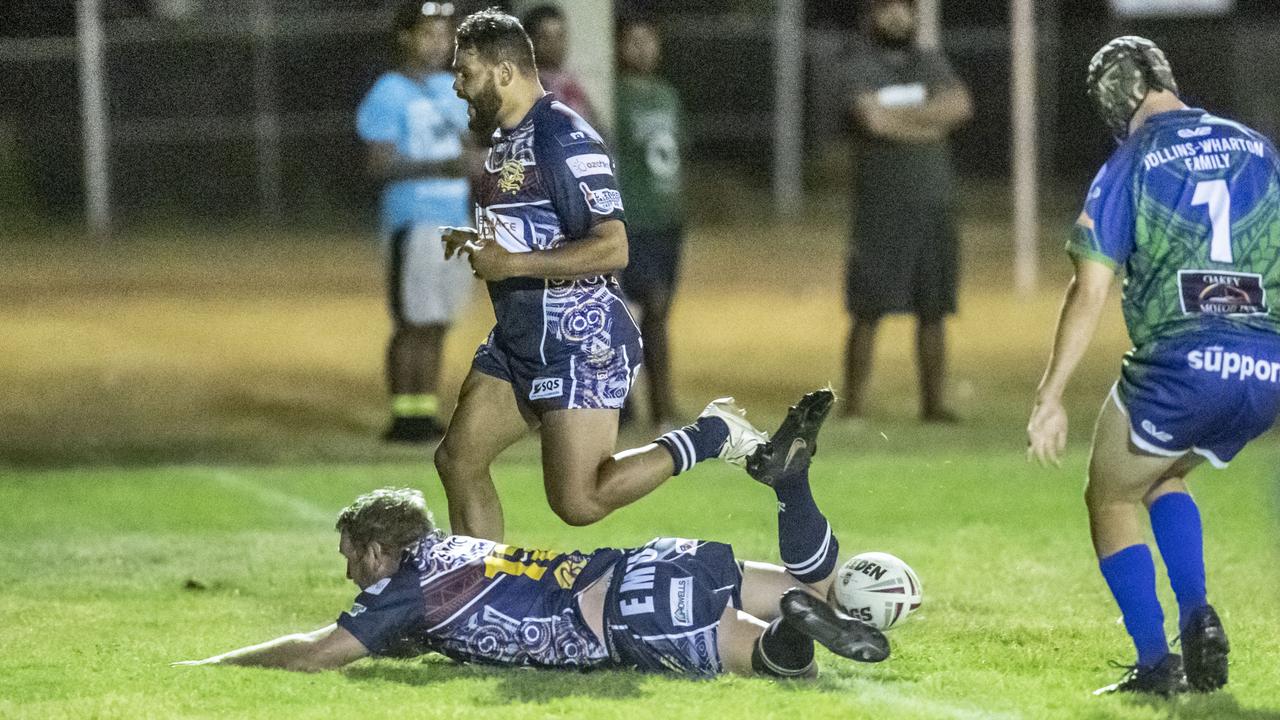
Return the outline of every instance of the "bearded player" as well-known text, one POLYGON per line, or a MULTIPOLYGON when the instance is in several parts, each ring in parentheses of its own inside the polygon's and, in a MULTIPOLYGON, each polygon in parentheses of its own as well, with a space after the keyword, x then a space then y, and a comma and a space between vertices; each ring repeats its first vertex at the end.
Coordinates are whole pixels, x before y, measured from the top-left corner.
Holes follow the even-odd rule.
POLYGON ((471 128, 491 145, 482 177, 477 181, 476 229, 444 228, 445 256, 465 252, 476 275, 487 282, 497 321, 487 341, 479 348, 435 460, 447 497, 451 528, 459 534, 495 540, 503 539, 502 509, 489 470, 494 458, 536 426, 541 438, 545 490, 552 509, 569 525, 586 525, 639 498, 697 462, 716 456, 740 464, 765 439, 745 422, 730 399, 713 402, 694 424, 672 431, 643 447, 614 455, 620 410, 640 365, 643 350, 639 332, 622 299, 614 273, 628 263, 628 242, 622 200, 616 184, 613 160, 598 133, 540 85, 529 38, 514 16, 487 9, 467 17, 456 32, 455 91, 468 102, 471 128))
POLYGON ((1206 460, 1221 469, 1250 441, 1272 426, 1280 406, 1280 314, 1266 302, 1280 293, 1280 162, 1271 141, 1241 124, 1184 105, 1165 55, 1150 40, 1121 36, 1104 47, 1091 59, 1087 93, 1121 145, 1094 179, 1068 250, 1076 266, 1059 320, 1054 346, 1028 426, 1029 455, 1056 464, 1067 439, 1067 417, 1061 400, 1068 379, 1085 352, 1116 272, 1124 271, 1123 311, 1134 349, 1124 356, 1120 376, 1099 414, 1088 473, 1086 500, 1098 562, 1137 650, 1137 660, 1120 682, 1098 690, 1170 695, 1187 690, 1212 691, 1228 682, 1228 641, 1219 616, 1207 601, 1201 518, 1185 480, 1189 471, 1206 460), (1144 540, 1139 512, 1144 505, 1177 601, 1182 655, 1169 652, 1151 552, 1144 540))
POLYGON ((811 495, 808 470, 819 430, 835 397, 827 390, 805 396, 791 411, 771 442, 757 448, 748 465, 749 473, 777 493, 780 552, 786 567, 736 560, 729 544, 662 537, 636 549, 600 549, 588 554, 527 550, 460 535, 445 535, 434 528, 420 491, 384 489, 362 496, 339 515, 340 551, 347 561, 347 575, 361 590, 350 612, 342 613, 335 624, 309 634, 291 635, 184 665, 229 664, 312 670, 336 668, 370 654, 404 656, 436 652, 458 660, 502 665, 581 668, 626 667, 704 677, 726 672, 793 678, 815 677, 814 642, 856 661, 877 662, 889 656, 888 640, 877 629, 838 613, 824 602, 835 574, 839 544, 811 495))

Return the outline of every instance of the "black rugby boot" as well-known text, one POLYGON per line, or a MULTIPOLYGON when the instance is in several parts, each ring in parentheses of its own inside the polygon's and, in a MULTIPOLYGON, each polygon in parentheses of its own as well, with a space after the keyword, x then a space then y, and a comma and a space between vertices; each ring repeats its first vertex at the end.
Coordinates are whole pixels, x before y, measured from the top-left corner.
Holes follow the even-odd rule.
POLYGON ((1186 678, 1191 689, 1198 692, 1211 692, 1224 686, 1228 681, 1228 661, 1229 643, 1219 616, 1211 605, 1207 605, 1193 613, 1191 618, 1181 636, 1181 647, 1185 662, 1186 678))
POLYGON ((817 450, 817 436, 834 403, 835 395, 830 389, 822 389, 807 394, 790 409, 785 419, 769 441, 761 445, 748 457, 746 468, 751 477, 764 484, 772 487, 778 479, 800 459, 796 454, 803 447, 808 457, 815 455, 817 450))
POLYGON ((890 643, 882 632, 868 624, 840 613, 825 602, 800 588, 791 588, 782 594, 780 605, 782 615, 790 625, 836 654, 860 662, 881 662, 890 656, 890 643))
POLYGON ((1188 691, 1187 677, 1184 671, 1182 656, 1169 652, 1162 661, 1149 668, 1142 668, 1138 666, 1119 666, 1127 668, 1126 674, 1117 682, 1094 691, 1094 695, 1121 693, 1147 694, 1169 697, 1188 691))

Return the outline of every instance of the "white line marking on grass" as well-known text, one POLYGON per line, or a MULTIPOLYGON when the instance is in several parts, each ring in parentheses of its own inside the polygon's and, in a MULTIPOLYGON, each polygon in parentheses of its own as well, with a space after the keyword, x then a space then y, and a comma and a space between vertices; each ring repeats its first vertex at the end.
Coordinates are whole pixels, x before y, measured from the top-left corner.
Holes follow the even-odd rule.
POLYGON ((313 502, 299 496, 283 492, 252 481, 226 469, 210 468, 198 468, 199 472, 223 487, 251 495, 267 505, 286 510, 297 518, 311 522, 329 524, 335 520, 335 513, 325 509, 313 502))

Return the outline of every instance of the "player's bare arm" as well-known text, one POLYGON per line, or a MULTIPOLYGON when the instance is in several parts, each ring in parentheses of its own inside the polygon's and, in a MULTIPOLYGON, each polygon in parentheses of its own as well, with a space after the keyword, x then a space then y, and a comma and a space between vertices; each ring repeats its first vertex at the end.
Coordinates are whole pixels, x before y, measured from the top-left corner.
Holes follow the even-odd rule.
POLYGON ((1066 444, 1068 423, 1062 399, 1070 377, 1087 350, 1106 302, 1115 274, 1113 267, 1096 260, 1073 256, 1076 271, 1067 288, 1048 365, 1037 391, 1035 403, 1028 426, 1028 459, 1034 458, 1042 464, 1058 464, 1066 444))
POLYGON ((512 277, 528 277, 558 279, 570 279, 587 278, 616 271, 625 267, 628 261, 628 245, 625 224, 615 219, 594 224, 585 238, 550 249, 524 253, 511 253, 496 242, 486 242, 470 254, 471 265, 477 276, 488 281, 497 281, 512 277))
POLYGON ((176 666, 229 665, 265 667, 304 672, 314 672, 338 668, 368 655, 367 649, 351 633, 335 624, 311 632, 286 635, 269 641, 220 654, 201 660, 184 661, 172 663, 176 666))

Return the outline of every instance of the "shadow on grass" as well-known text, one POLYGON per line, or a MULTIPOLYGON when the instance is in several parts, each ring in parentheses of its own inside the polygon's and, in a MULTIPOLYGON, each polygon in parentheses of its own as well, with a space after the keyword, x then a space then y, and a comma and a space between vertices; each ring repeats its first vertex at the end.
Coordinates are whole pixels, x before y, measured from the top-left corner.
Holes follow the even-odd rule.
POLYGON ((359 681, 393 682, 417 686, 424 686, 461 680, 497 680, 491 700, 478 702, 493 705, 506 705, 518 703, 541 703, 575 697, 610 700, 636 699, 644 695, 640 686, 646 675, 634 671, 614 670, 581 671, 527 668, 510 668, 436 661, 420 662, 383 662, 351 668, 344 673, 348 678, 359 681))
POLYGON ((1280 720, 1280 709, 1241 707, 1236 699, 1226 691, 1210 694, 1192 694, 1170 699, 1137 696, 1124 698, 1125 704, 1148 707, 1170 720, 1280 720))

